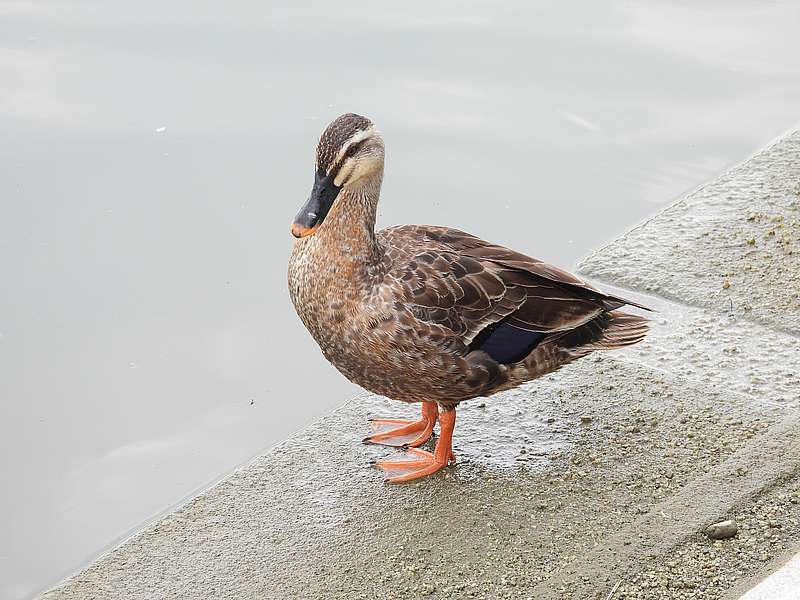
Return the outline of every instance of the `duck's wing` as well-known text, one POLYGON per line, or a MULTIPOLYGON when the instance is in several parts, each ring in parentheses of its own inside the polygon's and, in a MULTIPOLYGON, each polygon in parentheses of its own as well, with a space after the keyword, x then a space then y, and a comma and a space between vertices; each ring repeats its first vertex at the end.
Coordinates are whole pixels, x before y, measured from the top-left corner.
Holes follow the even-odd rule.
POLYGON ((393 287, 400 292, 395 297, 408 306, 417 318, 442 325, 457 333, 466 345, 478 342, 491 331, 494 339, 507 336, 516 337, 515 345, 535 344, 546 334, 572 330, 592 320, 602 313, 629 304, 645 308, 636 303, 603 293, 578 277, 543 262, 454 229, 429 226, 402 226, 381 231, 382 240, 387 250, 388 271, 393 287))

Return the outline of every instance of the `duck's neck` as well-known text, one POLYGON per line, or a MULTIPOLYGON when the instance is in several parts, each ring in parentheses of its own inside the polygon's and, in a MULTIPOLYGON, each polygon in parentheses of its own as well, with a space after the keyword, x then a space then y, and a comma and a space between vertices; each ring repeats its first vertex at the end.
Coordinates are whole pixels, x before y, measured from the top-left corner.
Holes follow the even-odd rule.
POLYGON ((369 267, 382 262, 383 252, 376 239, 375 230, 376 212, 380 191, 382 175, 367 178, 358 185, 342 189, 324 223, 316 235, 320 246, 332 252, 328 259, 335 259, 339 268, 347 270, 358 270, 362 267, 369 267))

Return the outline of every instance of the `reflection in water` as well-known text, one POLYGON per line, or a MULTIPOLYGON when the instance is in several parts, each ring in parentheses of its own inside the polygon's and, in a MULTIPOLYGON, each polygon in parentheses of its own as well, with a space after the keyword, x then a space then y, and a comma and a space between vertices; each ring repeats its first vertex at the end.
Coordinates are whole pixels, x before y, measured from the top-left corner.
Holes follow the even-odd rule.
POLYGON ((215 3, 97 3, 49 1, 0 3, 0 123, 5 137, 0 149, 0 286, 0 449, 7 492, 0 500, 0 598, 25 598, 81 564, 120 535, 343 401, 355 391, 323 359, 293 313, 285 289, 285 263, 291 242, 287 225, 309 190, 315 140, 330 118, 349 110, 374 118, 387 140, 388 156, 380 223, 445 223, 567 266, 584 254, 778 135, 796 121, 800 94, 796 3, 675 5, 671 3, 596 2, 583 5, 470 2, 456 15, 428 3, 215 3))

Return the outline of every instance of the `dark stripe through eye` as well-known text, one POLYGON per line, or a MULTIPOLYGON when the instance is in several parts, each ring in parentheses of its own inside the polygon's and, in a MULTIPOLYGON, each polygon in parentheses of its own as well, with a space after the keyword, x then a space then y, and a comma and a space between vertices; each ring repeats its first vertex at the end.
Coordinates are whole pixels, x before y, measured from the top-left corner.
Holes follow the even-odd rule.
POLYGON ((360 143, 355 143, 350 145, 346 151, 344 156, 347 157, 352 157, 358 150, 360 146, 360 143))
POLYGON ((339 171, 344 163, 345 159, 349 158, 356 154, 363 143, 362 141, 355 143, 351 144, 347 149, 340 160, 336 163, 332 170, 331 174, 333 177, 337 176, 339 171))

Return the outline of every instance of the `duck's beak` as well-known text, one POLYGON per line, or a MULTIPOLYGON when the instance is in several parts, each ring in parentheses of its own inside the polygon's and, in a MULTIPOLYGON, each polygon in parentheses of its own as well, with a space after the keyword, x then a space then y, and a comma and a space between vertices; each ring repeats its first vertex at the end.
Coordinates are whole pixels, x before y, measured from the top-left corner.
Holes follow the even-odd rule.
POLYGON ((317 171, 310 196, 295 218, 291 228, 292 235, 297 238, 307 237, 314 234, 325 219, 341 188, 335 185, 333 176, 317 171))

